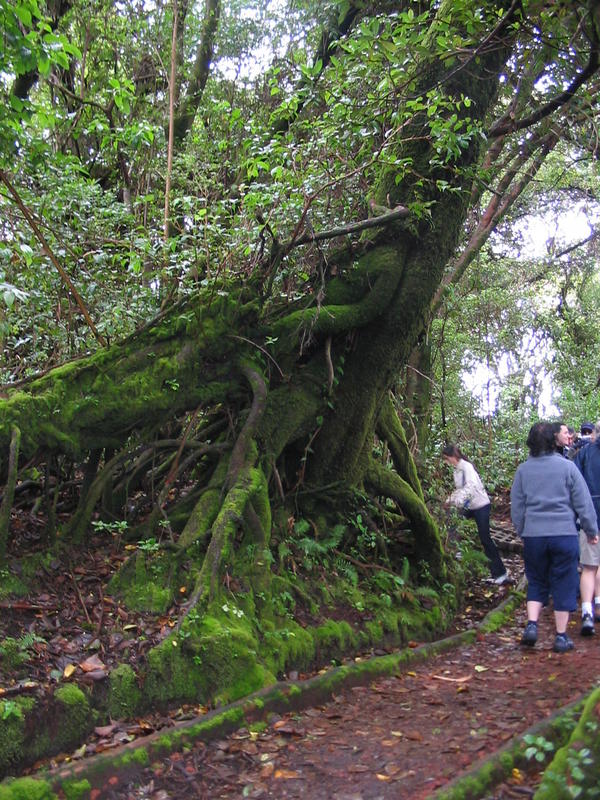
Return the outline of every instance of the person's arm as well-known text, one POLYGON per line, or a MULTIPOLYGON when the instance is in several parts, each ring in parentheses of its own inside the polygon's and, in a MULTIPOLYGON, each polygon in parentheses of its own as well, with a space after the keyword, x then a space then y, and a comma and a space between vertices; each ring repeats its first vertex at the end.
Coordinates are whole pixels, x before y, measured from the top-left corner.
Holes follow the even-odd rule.
POLYGON ((571 496, 572 504, 579 517, 581 528, 586 534, 589 540, 593 542, 598 540, 598 522, 594 506, 589 489, 585 480, 579 470, 572 472, 571 496))
POLYGON ((511 490, 510 498, 511 502, 511 518, 516 531, 521 537, 524 528, 525 510, 525 498, 522 486, 520 471, 517 469, 511 490))
POLYGON ((459 508, 464 508, 467 502, 472 496, 474 488, 473 476, 476 475, 475 470, 469 462, 462 462, 460 468, 457 469, 455 475, 455 483, 457 487, 454 492, 450 495, 449 502, 453 505, 459 508))

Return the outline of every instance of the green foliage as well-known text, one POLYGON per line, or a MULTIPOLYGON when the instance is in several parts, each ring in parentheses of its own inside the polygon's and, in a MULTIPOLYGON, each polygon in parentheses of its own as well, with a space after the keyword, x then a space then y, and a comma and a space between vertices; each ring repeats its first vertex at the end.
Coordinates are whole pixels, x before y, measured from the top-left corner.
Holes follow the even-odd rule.
POLYGON ((533 758, 538 762, 542 763, 548 760, 549 755, 555 751, 556 747, 555 743, 546 739, 545 737, 528 734, 523 737, 524 742, 528 745, 524 753, 525 757, 529 760, 533 758))
POLYGON ((10 671, 14 670, 26 662, 29 656, 29 652, 36 643, 43 643, 44 639, 33 633, 27 632, 17 639, 10 637, 5 638, 0 644, 0 664, 5 670, 10 671))
POLYGON ((50 786, 47 782, 27 777, 25 777, 0 785, 0 800, 57 800, 57 796, 52 790, 50 786))
POLYGON ((311 531, 311 525, 307 520, 301 519, 294 523, 294 533, 300 537, 295 538, 289 542, 301 555, 304 566, 308 569, 314 568, 315 564, 323 562, 340 543, 344 535, 346 529, 344 525, 340 524, 334 526, 318 539, 311 536, 303 535, 311 531))
POLYGON ((2 707, 0 717, 3 720, 7 720, 13 717, 17 719, 23 719, 23 713, 21 708, 15 701, 7 700, 2 701, 2 707))

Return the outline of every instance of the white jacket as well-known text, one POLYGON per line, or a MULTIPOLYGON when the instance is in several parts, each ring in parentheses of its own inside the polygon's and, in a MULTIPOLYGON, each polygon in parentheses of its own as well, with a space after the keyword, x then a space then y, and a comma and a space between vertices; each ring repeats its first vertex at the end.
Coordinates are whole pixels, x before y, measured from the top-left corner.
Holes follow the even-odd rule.
POLYGON ((471 510, 476 510, 490 503, 489 497, 478 474, 472 464, 468 461, 461 459, 454 469, 454 481, 456 488, 449 498, 449 502, 453 505, 459 508, 467 508, 471 510))

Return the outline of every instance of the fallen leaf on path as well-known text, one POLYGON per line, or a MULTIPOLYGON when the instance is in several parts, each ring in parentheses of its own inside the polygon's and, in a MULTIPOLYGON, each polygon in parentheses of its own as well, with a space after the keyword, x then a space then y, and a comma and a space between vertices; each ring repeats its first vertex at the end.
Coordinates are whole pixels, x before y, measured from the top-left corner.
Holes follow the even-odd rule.
POLYGON ((79 663, 80 668, 85 672, 92 672, 98 670, 105 670, 106 668, 104 664, 97 655, 94 655, 79 663))
POLYGON ((285 779, 283 780, 299 778, 300 777, 299 773, 293 770, 283 770, 281 769, 274 772, 274 778, 279 779, 285 779))
POLYGON ((386 773, 391 776, 397 775, 401 768, 399 764, 389 762, 391 763, 386 764, 384 768, 386 773))
POLYGON ((484 666, 480 665, 475 665, 475 668, 474 666, 475 671, 479 673, 483 672, 488 671, 488 668, 484 666))
POLYGON ((377 773, 376 776, 378 780, 386 782, 391 780, 391 777, 388 775, 377 773))
POLYGON ((97 736, 104 737, 111 735, 118 727, 118 725, 113 723, 109 725, 96 727, 94 730, 97 736))
POLYGON ((283 734, 301 736, 303 735, 303 731, 294 726, 290 721, 286 720, 280 720, 273 725, 273 729, 283 734))
POLYGON ((274 772, 274 766, 273 762, 269 762, 263 766, 259 774, 261 778, 266 778, 270 777, 274 772))
POLYGON ((448 682, 457 683, 465 683, 470 680, 471 680, 472 676, 470 675, 457 678, 448 677, 446 676, 433 674, 430 678, 434 679, 448 682))

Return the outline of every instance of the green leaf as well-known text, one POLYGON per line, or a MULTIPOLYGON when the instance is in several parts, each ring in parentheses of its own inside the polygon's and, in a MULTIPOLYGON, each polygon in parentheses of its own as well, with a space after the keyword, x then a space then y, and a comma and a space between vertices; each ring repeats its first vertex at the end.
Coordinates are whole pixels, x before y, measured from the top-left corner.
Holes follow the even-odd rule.
POLYGON ((17 2, 16 6, 14 6, 14 12, 25 27, 31 27, 32 23, 32 17, 31 12, 29 8, 22 4, 17 2))
POLYGON ((45 54, 38 59, 38 69, 41 75, 45 77, 49 75, 51 68, 51 61, 45 54))

